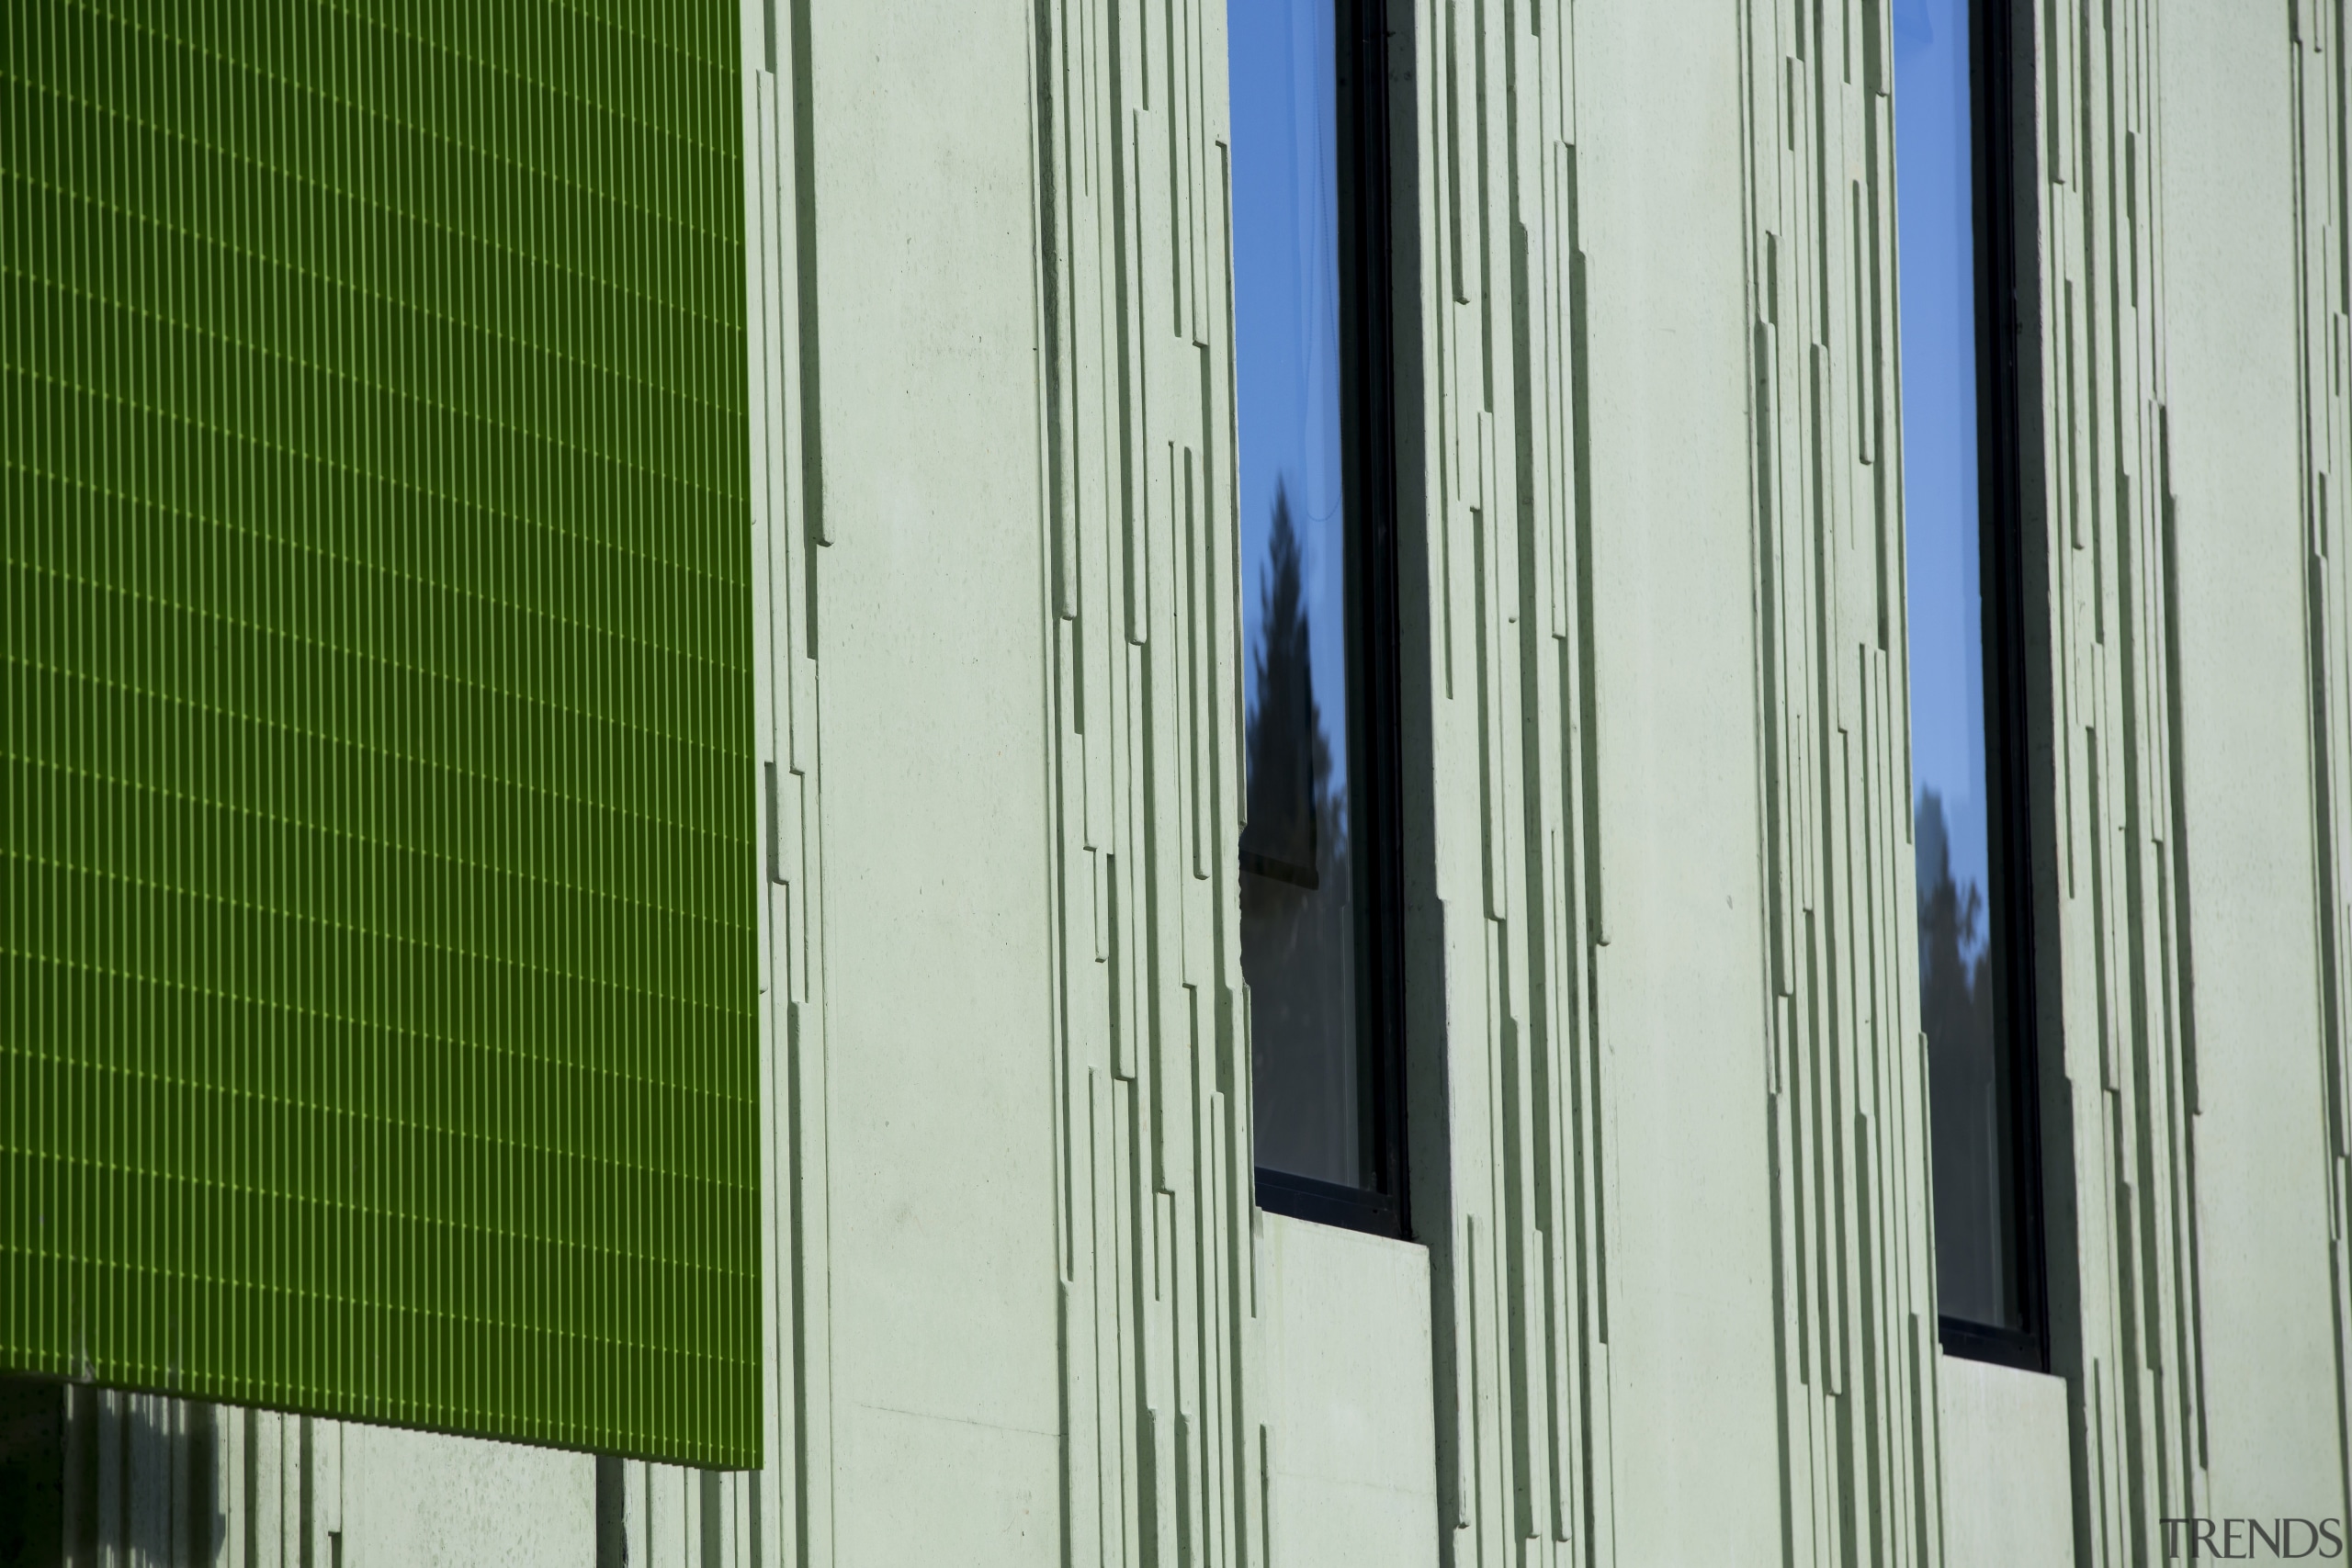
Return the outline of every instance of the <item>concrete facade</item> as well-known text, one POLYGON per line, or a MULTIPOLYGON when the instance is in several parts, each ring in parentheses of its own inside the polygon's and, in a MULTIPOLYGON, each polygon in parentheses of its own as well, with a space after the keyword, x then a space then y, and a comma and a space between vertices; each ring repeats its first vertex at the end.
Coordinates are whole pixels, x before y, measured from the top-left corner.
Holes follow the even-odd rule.
POLYGON ((2342 19, 2311 0, 2015 0, 2029 496, 2042 1118, 2053 1333, 2048 1375, 1951 1360, 1938 1351, 1914 919, 1886 0, 1393 0, 1391 75, 1407 770, 1409 1242, 1263 1215, 1250 1201, 1248 1008, 1236 944, 1239 655, 1223 8, 1216 0, 749 0, 742 12, 754 551, 761 567, 766 1467, 722 1475, 82 1389, 61 1393, 65 1543, 74 1563, 1280 1564, 2156 1563, 2172 1516, 2335 1518, 2352 1513, 2347 1000, 2352 1000, 2352 588, 2328 513, 2352 439, 2342 19))

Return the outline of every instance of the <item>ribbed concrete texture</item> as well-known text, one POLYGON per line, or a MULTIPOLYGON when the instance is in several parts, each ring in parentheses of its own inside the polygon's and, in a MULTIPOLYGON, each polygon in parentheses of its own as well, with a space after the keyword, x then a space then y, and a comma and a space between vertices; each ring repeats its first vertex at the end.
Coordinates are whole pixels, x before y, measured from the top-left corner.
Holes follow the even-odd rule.
POLYGON ((2070 1380, 2078 1561, 2085 1568, 2154 1560, 2160 1517, 2207 1511, 2195 1162, 2196 1038, 2185 1004, 2196 931, 2184 888, 2188 860, 2176 738, 2180 652, 2174 637, 2174 535, 2165 367, 2164 125, 2158 104, 2159 27, 2150 0, 2079 7, 2048 3, 2016 8, 2018 138, 2033 156, 2018 175, 2018 328, 2022 333, 2024 543, 2029 659, 2049 677, 2032 689, 2035 988, 2039 1014, 2053 1366, 2070 1380))
POLYGON ((1400 566, 1405 608, 1412 1201, 1416 1234, 1430 1247, 1442 1561, 1613 1563, 1607 1179, 1613 1156, 1601 1037, 1608 1002, 1594 953, 1605 936, 1594 761, 1601 739, 1592 638, 1584 259, 1577 220, 1577 51, 1570 8, 1422 2, 1391 9, 1400 566))
POLYGON ((1248 1016, 1240 967, 1237 858, 1241 756, 1228 130, 1223 7, 1183 0, 1043 0, 1035 10, 1033 220, 1038 265, 1040 496, 1050 596, 1037 647, 1048 675, 1049 878, 1053 898, 1052 1130, 1062 1401, 1061 1516, 1069 1562, 1263 1562, 1267 1429, 1252 1370, 1261 1295, 1251 1229, 1253 1171, 1248 1016))
MULTIPOLYGON (((1250 1008, 1238 955, 1242 714, 1224 6, 1216 0, 742 0, 740 16, 752 666, 740 776, 759 916, 760 1469, 720 1472, 44 1382, 0 1383, 0 1520, 72 1564, 570 1563, 613 1568, 1410 1564, 1534 1568, 2157 1563, 2167 1517, 2343 1517, 2352 1397, 2352 581, 2335 515, 2352 447, 2352 81, 2337 8, 2292 0, 2012 0, 2018 293, 1993 304, 2022 360, 2024 672, 2052 1375, 1957 1365, 1939 1355, 1913 870, 1887 5, 1787 0, 1395 0, 1388 22, 1410 1240, 1367 1237, 1253 1210, 1250 1008)), ((648 1438, 695 1435, 725 1368, 647 1384, 648 1438)), ((319 1343, 371 1377, 426 1375, 384 1345, 319 1343)), ((210 1259, 214 1222, 154 1209, 160 1240, 210 1259)), ((750 1236, 695 1238, 748 1282, 750 1236)), ((576 1367, 557 1404, 602 1397, 576 1367)))
MULTIPOLYGON (((2178 716, 2174 732, 2188 869, 2178 897, 2194 942, 2186 998, 2190 1010, 2199 1319, 2198 1412, 2211 1516, 2315 1520, 2346 1516, 2345 1016, 2346 577, 2334 516, 2346 455, 2344 23, 2337 6, 2165 0, 2160 35, 2163 331, 2178 716)), ((2165 1393, 2186 1367, 2165 1361, 2165 1393)))
MULTIPOLYGON (((596 1568, 750 1568, 806 1561, 802 1539, 791 1533, 776 1534, 776 1516, 765 1507, 764 1478, 755 1472, 718 1472, 605 1457, 596 1460, 594 1482, 594 1562, 596 1568)), ((514 1551, 518 1544, 510 1531, 493 1525, 468 1542, 476 1550, 514 1551)), ((420 1554, 390 1561, 440 1562, 440 1557, 420 1554)), ((574 1565, 584 1560, 573 1551, 559 1560, 574 1565)), ((459 1552, 452 1561, 471 1561, 459 1552)))
MULTIPOLYGON (((760 775, 761 901, 760 1129, 763 1467, 729 1494, 745 1549, 830 1551, 832 1450, 831 1424, 826 980, 819 728, 820 671, 816 617, 826 531, 817 407, 820 367, 813 322, 815 273, 808 6, 744 0, 741 11, 752 553, 755 628, 753 742, 760 775)), ((631 1463, 626 1486, 609 1460, 599 1505, 605 1512, 604 1551, 617 1550, 618 1497, 628 1498, 628 1529, 662 1536, 661 1499, 695 1491, 674 1468, 631 1463)), ((692 1525, 702 1518, 699 1495, 672 1510, 692 1525)))
MULTIPOLYGON (((55 1484, 59 1506, 27 1541, 33 1553, 22 1561, 84 1568, 128 1564, 302 1568, 480 1563, 574 1565, 596 1560, 595 1461, 585 1455, 27 1380, 0 1386, 12 1416, 40 1406, 51 1414, 38 1449, 0 1452, 0 1473, 55 1484)), ((646 1551, 654 1539, 640 1527, 630 1562, 714 1568, 749 1559, 702 1556, 697 1550, 646 1551)), ((718 1483, 716 1474, 638 1464, 632 1472, 718 1483)))
POLYGON ((2312 6, 2292 35, 2295 191, 2301 243, 2296 262, 2300 334, 2301 496, 2315 752, 2312 785, 2326 1027, 2324 1036, 2332 1269, 2337 1303, 2339 1378, 2352 1325, 2352 1252, 2342 1241, 2352 1154, 2352 1070, 2346 1032, 2352 1029, 2352 550, 2344 525, 2346 481, 2352 479, 2352 385, 2347 385, 2347 312, 2352 307, 2352 248, 2346 158, 2341 132, 2348 103, 2340 13, 2312 6))
POLYGON ((1892 69, 1886 12, 1877 5, 1827 10, 1794 0, 1753 0, 1742 7, 1754 434, 1753 475, 1770 984, 1766 1020, 1784 1548, 1791 1563, 1940 1562, 1936 1316, 1928 1171, 1925 1038, 1920 1033, 1913 860, 1900 428, 1896 390, 1892 69))
POLYGON ((2307 5, 2293 9, 2286 42, 2292 63, 2293 183, 2300 242, 2295 268, 2301 401, 2301 536, 2311 704, 2312 831, 2321 1011, 2319 1077, 2324 1142, 2316 1153, 2324 1173, 2327 1256, 2334 1306, 2332 1318, 2338 1470, 2334 1505, 2352 1499, 2352 1435, 2343 1424, 2352 1417, 2352 1249, 2346 1225, 2352 1213, 2352 536, 2346 534, 2346 491, 2352 476, 2352 160, 2342 132, 2352 101, 2345 52, 2348 38, 2341 7, 2307 5))

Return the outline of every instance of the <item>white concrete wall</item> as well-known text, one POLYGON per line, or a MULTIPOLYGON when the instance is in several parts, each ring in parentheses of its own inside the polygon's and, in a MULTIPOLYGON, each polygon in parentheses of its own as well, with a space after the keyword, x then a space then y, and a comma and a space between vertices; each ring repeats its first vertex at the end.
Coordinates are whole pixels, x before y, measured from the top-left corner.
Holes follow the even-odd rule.
POLYGON ((1947 1357, 1939 1368, 1945 1568, 2062 1568, 2075 1562, 2065 1384, 2055 1377, 1947 1357))
POLYGON ((1261 1362, 1269 1416, 1268 1489, 1272 1562, 1283 1568, 1414 1568, 1438 1561, 1439 1534, 1428 1254, 1419 1246, 1263 1213, 1258 1235, 1261 1298, 1269 1303, 1261 1362))
POLYGON ((1615 1115, 1611 1338, 1618 1560, 1626 1564, 1691 1565, 1760 1561, 1781 1538, 1768 1066, 1763 811, 1743 226, 1741 39, 1737 7, 1708 0, 1579 7, 1579 137, 1590 285, 1596 660, 1603 687, 1600 792, 1609 939, 1598 964, 1615 1115))
MULTIPOLYGON (((595 1460, 590 1455, 78 1387, 50 1385, 65 1412, 62 1439, 64 1562, 77 1568, 219 1564, 231 1568, 430 1568, 434 1565, 505 1564, 519 1568, 586 1568, 596 1562, 595 1460)), ((723 1560, 684 1550, 654 1551, 641 1522, 631 1562, 644 1568, 718 1568, 723 1560)))
POLYGON ((582 1568, 595 1562, 595 1460, 588 1455, 342 1423, 318 1423, 324 1440, 335 1449, 328 1482, 339 1494, 340 1555, 319 1568, 393 1568, 397 1565, 492 1564, 582 1568))
POLYGON ((1043 1563, 1059 1561, 1054 1137, 1048 1077, 1052 973, 1035 405, 1035 241, 1030 216, 1027 8, 896 3, 813 8, 814 162, 826 546, 816 569, 824 809, 824 940, 829 1087, 834 1544, 843 1562, 1043 1563))
MULTIPOLYGON (((809 1357, 831 1444, 811 1457, 824 1562, 1057 1563, 1064 1548, 1050 1038, 1054 1005, 1035 368, 1030 7, 975 8, 948 27, 937 6, 818 7, 812 38, 825 523, 820 575, 826 884, 821 897, 830 1240, 814 1270, 831 1338, 809 1357)), ((1598 771, 1611 931, 1592 964, 1607 1002, 1611 1328, 1600 1373, 1614 1422, 1602 1477, 1621 1565, 1775 1562, 1783 1526, 1769 1122, 1759 748, 1739 33, 1727 3, 1589 4, 1577 13, 1581 243, 1590 260, 1595 638, 1605 716, 1598 771)), ((2283 2, 2177 0, 2160 53, 2170 478, 2178 497, 2179 791, 2194 907, 2202 1371, 2213 1513, 2320 1517, 2342 1512, 2341 1371, 2332 1340, 2303 626, 2283 2)), ((100 1560, 270 1564, 587 1563, 598 1556, 596 1462, 588 1457, 328 1423, 296 1418, 83 1394, 73 1441, 92 1455, 74 1528, 100 1560)), ((1441 1515, 1429 1253, 1419 1247, 1262 1215, 1255 1231, 1265 1542, 1280 1568, 1430 1563, 1466 1535, 1441 1515)), ((1941 1544, 1954 1568, 2075 1561, 2066 1382, 1948 1359, 1940 1363, 1941 1544)), ((623 1538, 631 1568, 744 1563, 755 1555, 748 1483, 636 1463, 623 1468, 623 1538)), ((800 1543, 773 1517, 757 1560, 793 1561, 800 1543)))
MULTIPOLYGON (((2199 1213, 2210 1500, 2200 1511, 2217 1517, 2342 1517, 2346 1505, 2335 1302, 2331 1292, 2330 1156, 2323 1025, 2305 574, 2312 561, 2301 498, 2291 61, 2288 7, 2227 0, 2175 0, 2164 9, 2164 185, 2168 361, 2178 559, 2181 761, 2194 947, 2199 1213)), ((2335 378, 2344 376, 2341 315, 2335 317, 2335 378)))

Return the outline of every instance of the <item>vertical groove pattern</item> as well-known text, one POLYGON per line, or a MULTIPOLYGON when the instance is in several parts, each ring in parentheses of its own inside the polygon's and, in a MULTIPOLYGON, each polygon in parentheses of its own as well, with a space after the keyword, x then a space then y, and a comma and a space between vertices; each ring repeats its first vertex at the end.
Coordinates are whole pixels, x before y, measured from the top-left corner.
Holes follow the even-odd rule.
MULTIPOLYGON (((2347 166, 2346 112, 2352 110, 2352 83, 2347 83, 2342 5, 2290 4, 2307 648, 2312 709, 2330 1256, 2339 1440, 2352 1467, 2352 1242, 2346 1236, 2346 1212, 2352 1212, 2352 574, 2347 574, 2346 548, 2333 538, 2352 451, 2352 389, 2346 389, 2346 352, 2352 352, 2352 166, 2347 166)), ((2352 1468, 2340 1477, 2346 1498, 2352 1498, 2352 1468)))
MULTIPOLYGON (((820 689, 815 611, 821 554, 814 295, 813 113, 810 102, 808 0, 743 0, 742 118, 756 750, 760 763, 763 854, 759 1168, 761 1199, 763 1471, 726 1480, 724 1513, 741 1520, 741 1548, 759 1562, 819 1564, 832 1561, 826 1017, 818 713, 820 689)), ((684 1486, 693 1477, 631 1464, 626 1483, 632 1529, 665 1487, 684 1486)))
POLYGON ((2196 1043, 2188 1007, 2189 907, 2175 731, 2177 698, 2162 305, 2157 7, 2148 0, 2023 0, 2011 14, 2033 81, 2018 83, 2039 153, 2020 175, 2020 230, 2034 241, 2019 263, 2028 664, 2034 673, 2038 767, 2033 814, 2038 977, 2053 1360, 2068 1377, 2074 1435, 2076 1561, 2086 1568, 2157 1560, 2159 1517, 2208 1513, 2195 1191, 2196 1043))
POLYGON ((1923 1035, 1920 1032, 1909 771, 1909 710, 1899 425, 1892 386, 1895 319, 1892 74, 1884 0, 1824 6, 1810 0, 1747 0, 1742 4, 1754 452, 1752 468, 1764 808, 1770 1127, 1784 1562, 1934 1565, 1942 1560, 1936 1319, 1923 1035))
POLYGON ((432 1560, 435 1545, 509 1561, 564 1561, 564 1547, 584 1536, 594 1538, 595 1568, 741 1568, 795 1560, 788 1533, 780 1550, 759 1518, 758 1472, 723 1472, 635 1461, 483 1447, 472 1441, 390 1433, 343 1422, 44 1381, 25 1380, 4 1392, 20 1413, 32 1402, 48 1401, 59 1420, 46 1459, 57 1465, 62 1489, 58 1563, 63 1568, 332 1568, 432 1560), (573 1480, 594 1466, 593 1520, 573 1480))
POLYGON ((650 5, 80 4, 31 0, 0 8, 5 559, 0 559, 0 1365, 160 1390, 517 1438, 741 1465, 759 1457, 754 918, 744 871, 752 824, 739 156, 724 14, 650 5))
POLYGON ((342 1423, 75 1385, 45 1385, 63 1407, 63 1568, 100 1568, 128 1562, 280 1568, 334 1568, 346 1560, 342 1423))
POLYGON ((1431 788, 1444 995, 1445 1098, 1414 1111, 1446 1117, 1444 1169, 1413 1175, 1417 1225, 1431 1250, 1442 1553, 1452 1562, 1610 1565, 1615 1562, 1607 1267, 1610 1115, 1603 1080, 1602 914, 1595 773, 1600 720, 1591 636, 1591 540, 1584 369, 1586 259, 1578 227, 1573 9, 1507 0, 1418 0, 1409 7, 1415 191, 1397 194, 1419 234, 1418 298, 1399 302, 1419 331, 1403 351, 1422 383, 1399 400, 1422 421, 1398 442, 1419 458, 1419 494, 1400 497, 1405 537, 1427 552, 1401 574, 1428 595, 1431 788))
POLYGON ((1050 608, 1040 649, 1047 662, 1057 1000, 1054 1054, 1063 1398, 1062 1528, 1071 1564, 1261 1562, 1266 1505, 1250 1369, 1257 1345, 1250 1058, 1238 946, 1238 655, 1227 127, 1223 7, 1209 0, 1035 0, 1034 214, 1038 234, 1040 494, 1050 608))

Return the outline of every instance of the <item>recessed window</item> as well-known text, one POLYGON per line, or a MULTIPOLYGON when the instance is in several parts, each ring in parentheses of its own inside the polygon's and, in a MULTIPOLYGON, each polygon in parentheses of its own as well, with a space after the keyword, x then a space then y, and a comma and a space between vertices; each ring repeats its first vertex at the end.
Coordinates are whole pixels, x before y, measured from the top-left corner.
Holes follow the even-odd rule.
POLYGON ((1893 30, 1906 558, 1920 989, 1927 1043, 1938 1288, 1946 1349, 2023 1365, 2042 1364, 2036 1137, 2025 925, 2030 916, 2019 722, 2013 333, 2008 320, 2005 57, 1999 17, 1975 16, 1969 0, 1894 0, 1893 30))
POLYGON ((1228 15, 1245 733, 1245 822, 1239 841, 1242 962, 1251 998, 1256 1153, 1260 1202, 1271 1209, 1379 1230, 1402 1231, 1395 1004, 1395 556, 1389 497, 1379 36, 1354 5, 1324 0, 1263 0, 1228 15))

